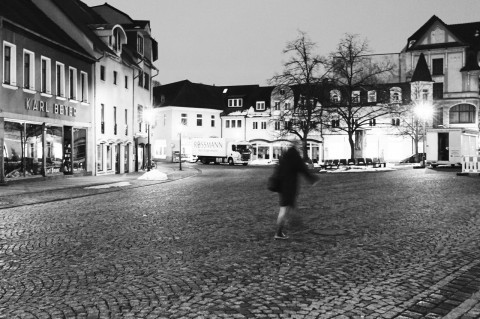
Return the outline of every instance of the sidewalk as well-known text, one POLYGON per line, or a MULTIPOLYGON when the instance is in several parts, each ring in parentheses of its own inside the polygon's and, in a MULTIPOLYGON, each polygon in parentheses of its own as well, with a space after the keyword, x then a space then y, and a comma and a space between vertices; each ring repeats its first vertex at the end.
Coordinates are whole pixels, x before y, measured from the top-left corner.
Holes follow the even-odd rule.
POLYGON ((171 181, 189 177, 200 173, 200 170, 190 165, 182 163, 182 169, 180 172, 178 163, 173 163, 157 162, 157 169, 152 169, 150 172, 144 171, 121 174, 115 174, 95 176, 89 176, 61 175, 44 178, 42 177, 37 177, 8 181, 5 186, 0 186, 0 208, 12 207, 37 203, 41 202, 58 200, 66 198, 79 197, 104 192, 108 192, 126 188, 139 187, 171 181), (35 196, 27 196, 27 194, 35 194, 35 196))

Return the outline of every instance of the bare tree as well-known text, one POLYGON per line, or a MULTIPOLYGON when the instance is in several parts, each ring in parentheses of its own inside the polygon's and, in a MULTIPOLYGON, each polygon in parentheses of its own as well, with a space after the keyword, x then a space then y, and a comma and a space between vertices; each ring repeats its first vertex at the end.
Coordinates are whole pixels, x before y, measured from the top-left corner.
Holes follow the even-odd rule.
MULTIPOLYGON (((376 62, 369 56, 370 52, 367 39, 361 39, 355 34, 346 34, 340 41, 335 51, 331 53, 329 61, 331 72, 329 77, 330 83, 330 92, 336 92, 324 105, 328 107, 331 119, 332 129, 346 132, 349 140, 351 159, 355 158, 355 137, 357 132, 361 133, 364 126, 372 125, 379 118, 393 112, 399 112, 389 103, 380 103, 380 99, 389 100, 389 92, 385 92, 385 86, 381 86, 381 78, 387 75, 393 71, 394 65, 389 61, 376 62), (376 92, 374 96, 370 96, 368 92, 376 92)), ((357 134, 356 138, 360 139, 362 134, 357 134)))
POLYGON ((268 82, 277 87, 272 94, 278 96, 278 103, 288 101, 293 101, 292 106, 287 103, 281 108, 279 104, 278 109, 274 116, 274 120, 283 124, 279 129, 279 136, 285 136, 291 134, 296 135, 302 142, 303 157, 307 159, 307 140, 309 135, 315 131, 321 132, 321 125, 324 114, 321 105, 322 95, 321 84, 326 74, 325 66, 326 62, 325 58, 315 53, 316 43, 312 42, 305 32, 300 31, 298 36, 295 40, 288 42, 283 52, 289 59, 283 64, 284 68, 283 73, 274 75, 268 82))

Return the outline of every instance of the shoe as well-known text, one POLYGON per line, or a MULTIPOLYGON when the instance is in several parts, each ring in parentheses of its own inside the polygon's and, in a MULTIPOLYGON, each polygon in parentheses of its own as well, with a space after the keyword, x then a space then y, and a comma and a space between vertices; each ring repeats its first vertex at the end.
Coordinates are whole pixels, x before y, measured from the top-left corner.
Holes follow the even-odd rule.
POLYGON ((276 234, 274 237, 275 240, 285 240, 289 238, 289 237, 282 233, 281 236, 276 234))

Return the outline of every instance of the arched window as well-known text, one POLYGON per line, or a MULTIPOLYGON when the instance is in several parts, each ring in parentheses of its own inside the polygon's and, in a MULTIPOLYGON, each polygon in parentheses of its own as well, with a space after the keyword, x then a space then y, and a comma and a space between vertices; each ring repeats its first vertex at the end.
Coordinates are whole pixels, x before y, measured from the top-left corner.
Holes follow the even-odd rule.
POLYGON ((340 102, 341 98, 341 95, 339 90, 331 90, 330 93, 330 98, 331 102, 337 103, 340 102))
POLYGON ((390 102, 393 103, 401 103, 402 99, 402 92, 401 88, 397 87, 392 87, 390 90, 390 102))
POLYGON ((475 118, 476 110, 475 106, 474 106, 470 104, 459 104, 450 108, 449 115, 450 124, 471 123, 475 123, 475 118))

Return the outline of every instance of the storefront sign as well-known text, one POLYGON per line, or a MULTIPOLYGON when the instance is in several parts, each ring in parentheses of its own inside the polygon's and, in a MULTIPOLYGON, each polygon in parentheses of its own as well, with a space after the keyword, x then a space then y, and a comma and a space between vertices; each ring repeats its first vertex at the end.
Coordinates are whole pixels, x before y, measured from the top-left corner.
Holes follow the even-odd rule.
POLYGON ((75 117, 77 111, 75 107, 54 103, 49 103, 45 101, 38 100, 27 98, 25 100, 25 108, 28 110, 36 111, 44 113, 50 113, 68 116, 75 117))

